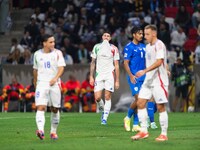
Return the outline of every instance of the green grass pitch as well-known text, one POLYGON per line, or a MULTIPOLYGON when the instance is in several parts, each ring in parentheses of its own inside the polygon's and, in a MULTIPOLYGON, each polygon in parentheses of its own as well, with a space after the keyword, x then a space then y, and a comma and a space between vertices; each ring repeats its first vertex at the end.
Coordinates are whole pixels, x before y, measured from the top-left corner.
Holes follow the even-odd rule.
MULTIPOLYGON (((49 136, 50 124, 50 113, 46 113, 45 140, 42 141, 37 138, 35 134, 36 127, 35 120, 35 113, 0 113, 0 150, 131 150, 186 150, 200 150, 200 113, 169 113, 169 123, 168 136, 169 140, 166 142, 156 142, 155 139, 160 133, 160 127, 155 130, 149 129, 150 138, 137 141, 131 141, 130 137, 136 133, 126 132, 123 127, 123 119, 127 113, 111 113, 108 120, 108 125, 105 126, 100 124, 100 114, 94 113, 61 113, 61 120, 60 124, 58 128, 58 133, 59 139, 55 141, 52 141, 49 136)), ((159 125, 158 120, 158 113, 156 113, 155 118, 157 125, 159 125)))

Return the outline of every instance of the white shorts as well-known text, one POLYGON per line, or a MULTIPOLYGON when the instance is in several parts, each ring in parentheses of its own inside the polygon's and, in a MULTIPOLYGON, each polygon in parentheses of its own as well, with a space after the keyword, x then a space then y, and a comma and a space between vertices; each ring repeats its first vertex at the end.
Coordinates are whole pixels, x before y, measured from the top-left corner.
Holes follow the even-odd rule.
POLYGON ((104 89, 111 92, 114 92, 114 78, 111 78, 111 79, 96 81, 95 80, 94 88, 94 92, 100 91, 104 89))
POLYGON ((163 86, 163 87, 159 85, 158 85, 151 87, 147 87, 146 85, 142 85, 141 90, 140 88, 139 96, 137 97, 144 99, 150 100, 152 97, 152 95, 154 99, 157 104, 168 103, 168 86, 163 86))
POLYGON ((56 108, 60 108, 61 106, 61 92, 59 84, 57 84, 57 83, 52 86, 48 85, 50 84, 46 82, 39 82, 37 85, 35 95, 35 102, 36 106, 41 105, 52 106, 56 108))

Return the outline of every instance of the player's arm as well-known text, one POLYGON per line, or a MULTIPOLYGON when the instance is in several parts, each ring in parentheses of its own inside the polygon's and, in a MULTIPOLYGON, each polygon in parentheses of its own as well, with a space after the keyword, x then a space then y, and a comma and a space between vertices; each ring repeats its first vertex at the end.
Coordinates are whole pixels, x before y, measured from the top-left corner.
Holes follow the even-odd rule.
POLYGON ((131 82, 135 84, 136 82, 136 76, 133 75, 130 70, 129 64, 129 60, 124 60, 124 67, 126 71, 130 78, 131 82))
POLYGON ((90 81, 89 81, 92 86, 94 85, 94 76, 93 78, 94 74, 96 65, 96 59, 94 58, 92 58, 90 65, 90 81))
POLYGON ((37 71, 38 73, 37 69, 33 69, 33 83, 36 88, 37 78, 37 71))
POLYGON ((143 70, 137 72, 136 75, 138 77, 139 77, 147 73, 148 72, 157 68, 163 63, 163 59, 161 58, 162 59, 157 59, 152 65, 143 70))
POLYGON ((55 84, 62 75, 64 71, 64 66, 59 66, 58 69, 58 71, 56 75, 50 82, 50 84, 51 86, 55 84))
POLYGON ((115 88, 118 89, 120 85, 119 82, 119 74, 120 76, 119 67, 119 61, 117 60, 114 61, 115 71, 115 76, 116 74, 115 79, 115 88))

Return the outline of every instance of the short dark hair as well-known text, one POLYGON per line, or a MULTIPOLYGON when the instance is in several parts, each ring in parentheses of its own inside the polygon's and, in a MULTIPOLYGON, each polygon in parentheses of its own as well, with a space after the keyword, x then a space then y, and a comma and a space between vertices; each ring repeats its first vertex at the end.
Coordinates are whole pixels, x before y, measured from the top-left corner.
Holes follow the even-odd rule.
POLYGON ((141 30, 143 29, 139 26, 134 26, 131 30, 131 34, 134 34, 140 31, 141 30))
POLYGON ((152 25, 149 25, 145 26, 145 29, 150 29, 157 32, 157 28, 156 25, 150 24, 152 25))
POLYGON ((53 37, 53 35, 48 34, 44 34, 46 35, 42 36, 41 42, 44 43, 42 42, 47 42, 47 40, 51 37, 53 37))

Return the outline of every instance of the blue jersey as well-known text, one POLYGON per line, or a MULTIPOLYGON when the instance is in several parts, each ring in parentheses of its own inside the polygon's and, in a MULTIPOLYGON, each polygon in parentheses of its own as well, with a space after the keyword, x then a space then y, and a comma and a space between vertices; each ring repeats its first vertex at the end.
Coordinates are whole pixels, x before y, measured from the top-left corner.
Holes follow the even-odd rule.
MULTIPOLYGON (((137 44, 137 45, 132 42, 131 42, 127 44, 124 49, 124 60, 129 60, 129 67, 132 74, 134 75, 140 70, 144 70, 146 68, 145 63, 145 45, 142 43, 137 44)), ((137 81, 144 81, 145 75, 137 79, 137 81)))

